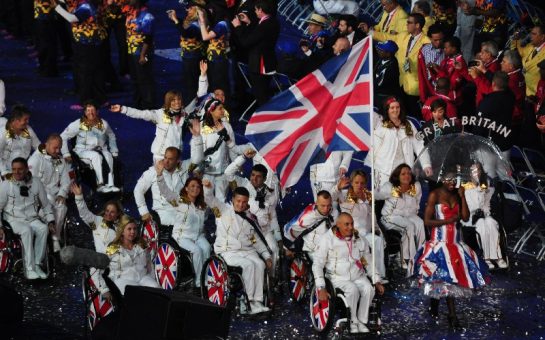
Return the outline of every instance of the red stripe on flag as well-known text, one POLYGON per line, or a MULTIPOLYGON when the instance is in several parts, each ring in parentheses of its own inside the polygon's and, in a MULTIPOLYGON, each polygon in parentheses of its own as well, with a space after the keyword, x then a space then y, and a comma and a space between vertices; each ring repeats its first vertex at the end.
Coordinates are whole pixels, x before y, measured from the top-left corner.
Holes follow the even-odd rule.
POLYGON ((337 128, 338 131, 342 134, 346 136, 352 143, 356 145, 357 149, 360 151, 367 151, 369 150, 368 146, 363 143, 360 138, 355 135, 347 126, 342 123, 340 123, 337 128))
POLYGON ((454 273, 459 284, 463 287, 470 287, 469 283, 466 276, 466 272, 464 267, 463 260, 460 255, 457 244, 448 244, 447 242, 446 247, 450 256, 451 263, 454 273))
POLYGON ((259 123, 273 121, 277 120, 294 119, 300 118, 305 115, 308 111, 304 109, 302 110, 297 110, 285 112, 281 114, 263 114, 253 115, 249 122, 249 124, 259 123))
MULTIPOLYGON (((282 187, 284 187, 289 177, 289 176, 293 170, 298 164, 299 159, 301 156, 306 150, 306 146, 308 145, 309 141, 307 140, 299 145, 293 154, 293 155, 289 161, 284 167, 281 173, 281 183, 282 187)), ((308 151, 311 152, 313 151, 308 151)))
POLYGON ((353 82, 355 79, 361 68, 363 58, 365 58, 367 54, 367 52, 369 45, 369 41, 368 39, 365 43, 363 48, 358 56, 358 60, 356 64, 360 66, 353 69, 345 84, 345 86, 353 82))

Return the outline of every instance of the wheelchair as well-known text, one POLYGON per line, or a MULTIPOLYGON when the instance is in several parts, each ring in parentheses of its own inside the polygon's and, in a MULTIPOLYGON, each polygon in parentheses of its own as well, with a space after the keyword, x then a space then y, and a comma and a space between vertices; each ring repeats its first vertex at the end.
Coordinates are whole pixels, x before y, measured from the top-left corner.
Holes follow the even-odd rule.
MULTIPOLYGON (((70 156, 71 156, 75 174, 75 179, 77 183, 82 183, 89 187, 93 193, 97 190, 98 186, 95 172, 89 163, 84 161, 71 149, 70 152, 70 156)), ((115 157, 113 162, 114 184, 117 187, 123 192, 123 176, 122 165, 120 162, 118 157, 115 157)), ((107 179, 107 174, 103 177, 107 179)))
POLYGON ((148 244, 151 249, 151 255, 154 266, 155 276, 158 283, 163 289, 170 290, 185 290, 192 287, 195 275, 190 252, 180 247, 176 241, 172 238, 172 232, 173 226, 160 225, 160 220, 157 214, 153 212, 151 220, 141 224, 141 234, 148 244))
MULTIPOLYGON (((342 335, 346 329, 350 330, 350 311, 343 291, 339 288, 335 288, 329 279, 325 277, 326 289, 329 295, 326 301, 319 301, 318 288, 313 283, 310 293, 309 307, 310 317, 314 330, 320 334, 326 334, 330 331, 337 313, 341 316, 335 323, 335 331, 342 335)), ((372 331, 376 331, 380 330, 381 324, 381 300, 375 295, 371 304, 369 314, 368 328, 372 331)))
POLYGON ((82 277, 82 282, 83 300, 85 308, 86 330, 91 331, 91 333, 105 317, 117 310, 117 305, 121 300, 121 294, 116 286, 108 277, 106 272, 102 275, 113 297, 113 301, 105 300, 97 288, 89 269, 84 269, 82 277))
POLYGON ((312 266, 312 262, 306 252, 298 251, 289 264, 289 286, 291 299, 295 302, 301 302, 310 290, 313 281, 312 266))
MULTIPOLYGON (((2 220, 4 235, 3 239, 0 239, 0 275, 2 274, 20 272, 25 276, 24 259, 24 250, 22 242, 19 235, 14 232, 8 222, 2 220)), ((49 276, 51 272, 49 250, 50 242, 48 241, 45 249, 45 253, 41 264, 44 272, 49 276)))
MULTIPOLYGON (((246 310, 250 310, 250 302, 245 290, 242 274, 242 268, 237 266, 229 266, 221 256, 216 254, 205 261, 201 275, 201 292, 203 298, 217 305, 225 307, 231 310, 235 308, 240 301, 245 304, 246 310)), ((267 270, 265 270, 264 277, 264 285, 263 289, 264 295, 263 305, 271 307, 271 303, 272 289, 270 285, 269 276, 267 270)))

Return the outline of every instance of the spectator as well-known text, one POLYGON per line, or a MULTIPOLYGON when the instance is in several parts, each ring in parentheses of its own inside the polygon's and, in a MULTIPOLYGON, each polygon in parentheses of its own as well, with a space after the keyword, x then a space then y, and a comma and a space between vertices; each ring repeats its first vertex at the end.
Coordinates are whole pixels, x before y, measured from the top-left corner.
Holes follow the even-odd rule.
POLYGON ((468 76, 467 64, 460 53, 461 43, 457 37, 451 37, 445 41, 444 48, 445 58, 438 67, 433 66, 435 73, 436 71, 437 78, 444 77, 449 79, 450 85, 450 89, 455 95, 454 100, 458 106, 463 102, 462 95, 462 91, 465 80, 468 76))
POLYGON ((223 89, 225 94, 225 90, 229 89, 229 80, 228 78, 229 64, 227 53, 229 49, 229 39, 230 29, 228 23, 225 18, 219 17, 215 14, 206 15, 205 11, 199 7, 197 8, 199 19, 199 24, 203 41, 208 41, 208 45, 206 53, 206 57, 208 64, 208 77, 210 85, 213 89, 223 89))
POLYGON ((450 0, 432 0, 432 6, 433 18, 437 24, 440 24, 443 28, 446 37, 449 38, 452 36, 456 28, 456 5, 454 1, 450 0))
POLYGON ((336 41, 332 48, 333 50, 333 56, 337 56, 344 52, 348 51, 351 47, 348 38, 344 37, 338 37, 336 41))
POLYGON ((430 110, 432 118, 422 125, 420 132, 422 133, 424 140, 424 145, 426 145, 437 137, 447 134, 452 133, 458 132, 458 129, 456 125, 456 116, 447 118, 446 114, 447 110, 447 105, 446 101, 440 98, 438 98, 431 102, 429 111, 430 110), (452 118, 454 119, 447 119, 452 118))
POLYGON ((374 66, 374 103, 382 103, 386 97, 395 96, 395 97, 400 96, 401 92, 399 84, 399 75, 400 77, 398 62, 395 55, 398 49, 397 45, 394 41, 386 40, 388 41, 376 43, 376 49, 378 58, 374 66))
POLYGON ((421 32, 425 24, 425 18, 420 14, 414 13, 410 14, 406 22, 407 28, 407 33, 402 33, 393 35, 379 32, 373 32, 373 38, 378 41, 391 40, 395 41, 399 48, 396 57, 397 57, 400 73, 400 82, 403 92, 403 97, 405 105, 409 113, 414 116, 419 116, 421 112, 421 108, 419 102, 418 59, 419 51, 424 44, 430 43, 430 39, 421 32))
POLYGON ((501 69, 499 58, 500 54, 497 46, 494 41, 482 42, 480 51, 478 54, 478 59, 481 60, 486 71, 492 74, 501 69))
POLYGON ((477 50, 482 42, 492 40, 496 42, 498 46, 504 46, 507 38, 507 8, 505 0, 475 0, 475 5, 472 7, 469 2, 462 2, 460 6, 466 15, 481 16, 483 19, 482 25, 475 36, 474 43, 474 50, 477 50))
MULTIPOLYGON (((490 123, 486 126, 480 127, 475 127, 474 133, 490 139, 496 144, 501 151, 505 159, 509 159, 509 151, 513 144, 514 133, 511 129, 513 120, 513 113, 515 105, 515 96, 509 89, 509 77, 507 73, 503 71, 498 71, 494 76, 492 82, 492 92, 485 96, 478 107, 478 117, 484 119, 489 119, 490 123)), ((488 164, 483 164, 488 169, 493 167, 488 164)))
POLYGON ((278 21, 274 15, 276 11, 276 4, 266 0, 258 0, 255 4, 255 11, 256 15, 259 20, 256 26, 250 27, 242 27, 241 22, 250 25, 250 19, 245 13, 241 13, 233 19, 232 23, 234 27, 234 31, 241 46, 249 50, 248 52, 250 79, 258 105, 262 105, 267 102, 270 96, 269 84, 271 75, 275 73, 276 67, 275 47, 280 31, 280 26, 278 21))
POLYGON ((450 89, 450 81, 446 78, 439 78, 436 83, 436 89, 434 95, 426 99, 422 108, 422 116, 425 121, 429 121, 433 118, 431 104, 438 99, 440 99, 444 101, 446 105, 445 114, 447 118, 457 118, 458 112, 453 100, 454 94, 450 89))
POLYGON ((522 66, 524 70, 524 75, 526 82, 526 95, 530 96, 535 94, 537 90, 537 85, 540 78, 538 68, 538 64, 545 59, 545 26, 544 24, 533 27, 530 33, 530 44, 522 46, 520 39, 515 39, 512 41, 511 48, 516 49, 522 58, 522 66))
POLYGON ((356 17, 352 15, 344 15, 339 18, 338 35, 341 37, 346 37, 349 41, 351 47, 364 38, 364 34, 358 27, 358 22, 356 17))
POLYGON ((456 20, 456 29, 454 33, 454 36, 458 37, 462 43, 461 50, 463 56, 465 60, 471 60, 474 58, 473 47, 474 47, 475 25, 477 18, 476 16, 469 15, 464 12, 461 7, 461 4, 465 2, 469 3, 469 7, 473 7, 475 3, 475 0, 462 0, 458 2, 458 6, 456 20))
POLYGON ((313 0, 314 11, 319 14, 324 15, 334 14, 349 15, 357 15, 359 11, 359 6, 357 2, 352 0, 343 0, 327 1, 313 0))
POLYGON ((133 85, 133 96, 134 104, 137 109, 151 109, 155 107, 155 88, 152 63, 154 54, 153 49, 154 48, 153 41, 154 19, 153 15, 147 9, 144 4, 146 0, 130 0, 126 15, 127 40, 131 78, 133 85))
POLYGON ((422 30, 424 34, 428 35, 428 31, 429 27, 435 23, 435 19, 430 16, 431 14, 431 9, 430 2, 427 0, 420 0, 415 2, 412 9, 412 13, 418 13, 424 16, 425 20, 425 24, 422 30))
POLYGON ((204 0, 191 0, 188 4, 187 11, 182 22, 178 18, 175 10, 168 10, 168 19, 172 20, 181 33, 180 40, 182 63, 182 69, 183 99, 185 103, 191 102, 195 96, 198 89, 199 69, 199 61, 205 56, 205 47, 203 42, 199 20, 198 8, 203 10, 206 4, 204 0))
POLYGON ((444 33, 441 25, 435 24, 430 26, 427 34, 430 39, 430 44, 424 44, 420 50, 418 57, 418 75, 419 87, 420 101, 425 102, 427 98, 435 92, 436 86, 436 74, 434 66, 435 65, 439 66, 445 58, 443 47, 444 37, 444 33))
POLYGON ((308 25, 307 30, 309 35, 310 35, 309 39, 302 39, 299 44, 300 47, 303 53, 308 57, 315 53, 324 53, 330 46, 329 39, 330 41, 330 34, 327 28, 327 19, 319 14, 313 13, 310 18, 306 21, 308 25))
POLYGON ((383 9, 383 13, 380 20, 378 24, 374 26, 373 30, 377 32, 393 34, 400 34, 407 31, 407 27, 406 23, 408 15, 398 3, 397 0, 380 0, 383 9))

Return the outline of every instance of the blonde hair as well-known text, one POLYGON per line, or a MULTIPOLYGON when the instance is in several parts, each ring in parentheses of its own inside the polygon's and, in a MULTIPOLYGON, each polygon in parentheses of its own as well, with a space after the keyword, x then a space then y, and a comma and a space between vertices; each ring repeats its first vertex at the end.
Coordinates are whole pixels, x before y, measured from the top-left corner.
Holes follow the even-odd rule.
MULTIPOLYGON (((128 225, 132 223, 137 224, 135 219, 134 219, 128 215, 124 214, 119 218, 116 229, 116 235, 113 241, 110 243, 111 245, 116 244, 121 246, 122 244, 123 233, 125 229, 128 225)), ((144 239, 142 239, 140 235, 137 235, 136 239, 134 240, 134 244, 136 244, 140 245, 143 249, 147 249, 147 245, 144 239)))

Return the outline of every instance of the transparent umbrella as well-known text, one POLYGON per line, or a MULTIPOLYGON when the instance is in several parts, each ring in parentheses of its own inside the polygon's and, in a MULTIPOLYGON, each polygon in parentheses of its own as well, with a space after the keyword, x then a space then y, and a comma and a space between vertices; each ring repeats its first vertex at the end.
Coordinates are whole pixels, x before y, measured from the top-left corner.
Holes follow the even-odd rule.
POLYGON ((458 179, 464 182, 470 180, 470 166, 476 163, 480 163, 483 169, 490 178, 498 177, 503 180, 511 178, 511 169, 507 160, 503 157, 501 152, 495 144, 487 138, 467 133, 455 133, 441 136, 430 142, 417 158, 413 167, 413 172, 417 178, 438 181, 447 173, 455 173, 458 179), (426 163, 429 156, 433 173, 431 176, 426 176, 423 170, 421 161, 426 163))

